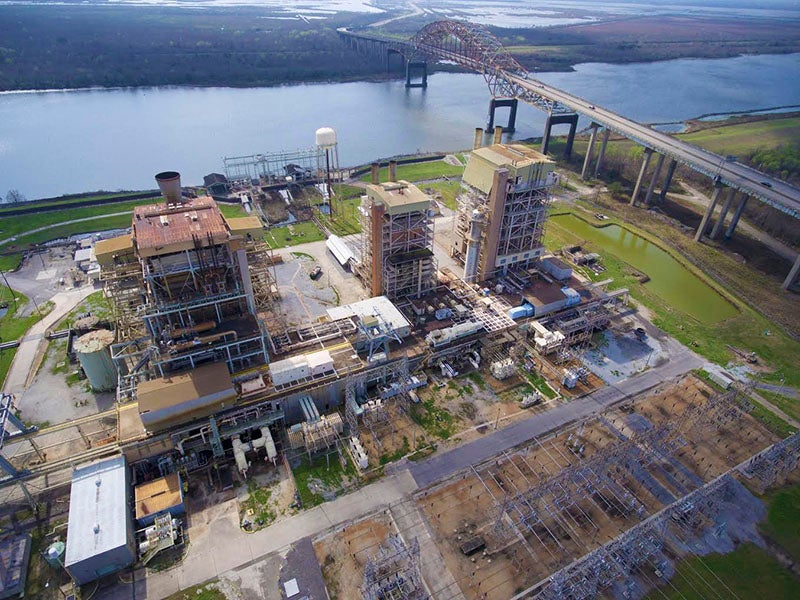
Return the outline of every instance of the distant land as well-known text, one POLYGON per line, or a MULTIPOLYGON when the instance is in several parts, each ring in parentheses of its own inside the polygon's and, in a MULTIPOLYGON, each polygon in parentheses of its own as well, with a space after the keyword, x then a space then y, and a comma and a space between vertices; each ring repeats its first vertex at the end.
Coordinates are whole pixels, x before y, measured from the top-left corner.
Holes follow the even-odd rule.
POLYGON ((13 1, 0 7, 0 90, 12 90, 177 85, 251 87, 300 82, 362 80, 388 77, 377 63, 357 54, 339 41, 336 27, 370 28, 373 32, 408 37, 430 21, 473 14, 475 20, 506 25, 489 27, 526 68, 541 71, 564 71, 581 62, 627 63, 692 57, 703 58, 726 57, 742 54, 800 53, 800 10, 746 9, 744 4, 718 3, 709 8, 642 15, 640 7, 618 15, 598 4, 575 2, 554 17, 535 17, 531 2, 510 3, 504 10, 494 3, 486 14, 480 12, 481 3, 465 1, 463 11, 456 10, 453 3, 422 2, 420 11, 386 10, 355 0, 316 3, 322 8, 309 8, 310 4, 268 2, 255 6, 222 7, 212 0, 175 6, 121 4, 45 4, 13 1), (536 20, 566 24, 532 28, 536 20), (525 26, 511 28, 517 21, 525 26), (512 17, 518 9, 522 17, 512 17))

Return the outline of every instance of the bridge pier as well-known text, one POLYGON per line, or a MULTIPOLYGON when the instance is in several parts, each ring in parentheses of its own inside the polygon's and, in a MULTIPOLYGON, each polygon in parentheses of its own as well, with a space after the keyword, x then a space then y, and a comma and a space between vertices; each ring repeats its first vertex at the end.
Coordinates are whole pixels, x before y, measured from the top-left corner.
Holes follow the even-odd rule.
POLYGON ((547 154, 550 140, 552 125, 569 124, 570 128, 564 155, 567 159, 571 156, 574 139, 577 128, 578 118, 578 114, 568 114, 558 115, 548 114, 545 126, 542 142, 542 153, 547 154))
POLYGON ((646 194, 644 203, 648 206, 650 205, 652 196, 657 182, 659 178, 663 164, 665 159, 665 155, 659 154, 655 169, 646 194))
POLYGON ((668 192, 677 164, 677 159, 672 159, 669 165, 663 186, 662 186, 660 194, 660 198, 662 203, 666 200, 666 196, 668 192))
POLYGON ((731 238, 738 224, 740 218, 750 196, 743 194, 742 198, 733 215, 731 222, 728 227, 725 233, 725 238, 727 239, 731 238))
POLYGON ((726 217, 736 195, 736 189, 731 188, 723 205, 718 219, 711 233, 710 238, 714 240, 717 239, 722 231, 726 217))
POLYGON ((630 205, 635 206, 639 193, 653 153, 652 149, 645 147, 644 150, 644 156, 640 170, 631 198, 630 205))
POLYGON ((800 273, 800 255, 799 253, 789 273, 784 281, 782 285, 782 289, 787 290, 793 285, 797 278, 800 273))
POLYGON ((385 55, 385 61, 387 73, 391 72, 391 56, 396 55, 400 57, 400 62, 401 68, 404 59, 401 53, 396 50, 391 48, 387 48, 385 55))
POLYGON ((699 243, 706 230, 710 219, 713 214, 714 210, 719 199, 719 196, 723 187, 719 182, 715 182, 714 189, 709 207, 704 215, 698 228, 694 240, 699 243))
POLYGON ((594 178, 597 179, 602 163, 610 134, 610 130, 607 128, 605 128, 604 134, 594 172, 594 178))
POLYGON ((424 61, 412 61, 408 60, 406 64, 406 88, 427 88, 427 63, 424 61), (421 73, 421 80, 416 82, 412 82, 413 77, 415 70, 421 73))
POLYGON ((495 123, 495 112, 497 108, 507 107, 510 109, 507 126, 502 129, 508 133, 515 131, 515 126, 518 103, 518 98, 492 98, 490 102, 488 120, 486 129, 490 131, 494 129, 495 123))
POLYGON ((599 124, 593 122, 590 127, 591 131, 590 138, 585 157, 581 173, 581 179, 586 180, 590 164, 592 159, 592 155, 596 138, 597 132, 599 128, 599 124))

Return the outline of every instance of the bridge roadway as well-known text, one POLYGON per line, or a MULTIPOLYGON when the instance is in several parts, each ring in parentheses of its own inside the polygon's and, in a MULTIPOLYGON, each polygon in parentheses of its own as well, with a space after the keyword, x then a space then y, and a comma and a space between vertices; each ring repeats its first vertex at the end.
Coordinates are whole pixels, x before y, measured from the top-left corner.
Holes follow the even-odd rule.
POLYGON ((685 142, 620 115, 608 109, 595 105, 590 101, 535 79, 527 72, 516 73, 487 65, 484 59, 430 44, 388 39, 377 35, 351 31, 341 27, 338 31, 343 37, 349 37, 384 46, 388 50, 404 54, 407 60, 426 57, 455 63, 501 83, 499 88, 509 93, 502 95, 509 98, 516 98, 544 110, 566 109, 585 116, 595 123, 712 178, 720 185, 728 186, 760 200, 796 218, 800 218, 800 189, 779 179, 737 162, 728 161, 725 157, 685 142))

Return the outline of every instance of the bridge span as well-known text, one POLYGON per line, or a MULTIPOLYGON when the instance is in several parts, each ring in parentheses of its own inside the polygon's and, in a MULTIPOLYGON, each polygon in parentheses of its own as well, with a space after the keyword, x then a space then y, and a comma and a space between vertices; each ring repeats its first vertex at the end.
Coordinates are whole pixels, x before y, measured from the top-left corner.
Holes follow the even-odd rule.
MULTIPOLYGON (((490 91, 489 128, 493 126, 496 107, 506 106, 511 108, 506 130, 514 130, 517 104, 520 100, 548 113, 542 141, 542 151, 547 153, 552 125, 569 124, 570 128, 565 154, 570 156, 579 115, 590 119, 590 138, 581 174, 585 179, 593 169, 595 178, 600 170, 609 136, 612 132, 636 142, 644 148, 643 159, 630 201, 633 206, 642 198, 646 206, 651 204, 657 185, 661 200, 665 198, 677 165, 682 164, 711 178, 714 184, 711 202, 695 235, 696 242, 707 234, 712 239, 732 237, 749 197, 753 197, 795 218, 800 218, 800 189, 781 180, 724 156, 708 151, 642 124, 537 79, 517 62, 494 36, 481 26, 457 21, 437 21, 424 27, 412 39, 400 40, 343 28, 339 30, 340 37, 360 52, 381 58, 388 70, 392 54, 401 55, 405 61, 407 87, 425 87, 427 83, 427 63, 432 62, 448 62, 483 75, 490 91), (596 161, 594 155, 597 138, 601 128, 603 133, 596 161), (722 202, 717 222, 711 227, 715 209, 722 202), (728 212, 736 205, 727 229, 725 223, 728 212), (655 168, 648 172, 654 154, 656 158, 655 168), (662 180, 662 172, 667 161, 666 170, 662 180)), ((782 286, 787 289, 796 281, 800 272, 800 254, 782 286)))

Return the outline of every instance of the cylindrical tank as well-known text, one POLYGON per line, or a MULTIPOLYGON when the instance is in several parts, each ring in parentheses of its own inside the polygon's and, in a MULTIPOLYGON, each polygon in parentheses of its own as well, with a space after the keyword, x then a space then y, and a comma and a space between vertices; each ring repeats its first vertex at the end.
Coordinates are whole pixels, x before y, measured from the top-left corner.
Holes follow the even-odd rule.
POLYGON ((109 391, 115 389, 117 381, 117 373, 110 355, 109 346, 114 342, 114 334, 110 331, 102 329, 84 334, 74 342, 73 348, 93 390, 98 391, 109 391))
POLYGON ((46 551, 44 556, 47 563, 51 566, 57 568, 63 565, 65 550, 65 543, 61 541, 56 541, 49 546, 46 551))
POLYGON ((373 162, 371 165, 371 183, 377 185, 380 181, 379 175, 380 171, 380 164, 377 162, 373 162))
POLYGON ((503 127, 499 126, 495 126, 494 131, 494 144, 500 144, 502 140, 503 127))
POLYGON ((181 184, 180 173, 173 171, 166 171, 157 174, 155 178, 163 197, 167 203, 181 203, 181 184))
POLYGON ((337 138, 335 130, 330 127, 323 127, 316 130, 315 137, 317 147, 326 148, 331 148, 337 144, 337 138))
POLYGON ((390 160, 388 164, 388 180, 391 182, 397 182, 397 177, 396 173, 397 169, 397 161, 390 160))
POLYGON ((475 128, 475 133, 474 138, 473 149, 478 149, 483 145, 483 141, 484 131, 482 128, 478 127, 479 128, 475 128))
POLYGON ((92 329, 97 325, 99 321, 98 317, 94 315, 91 315, 75 321, 72 326, 73 329, 77 331, 88 331, 92 329))

